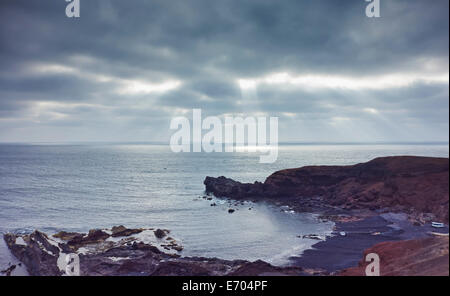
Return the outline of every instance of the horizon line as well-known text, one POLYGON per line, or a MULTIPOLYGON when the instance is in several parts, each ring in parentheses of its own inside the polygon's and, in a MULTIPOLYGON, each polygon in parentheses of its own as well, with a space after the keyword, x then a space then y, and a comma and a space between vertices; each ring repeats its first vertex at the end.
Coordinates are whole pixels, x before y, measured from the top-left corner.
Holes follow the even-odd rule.
MULTIPOLYGON (((0 141, 0 145, 127 145, 169 145, 169 141, 165 142, 166 141, 28 141, 0 141)), ((293 145, 449 145, 449 141, 344 141, 340 142, 326 141, 284 141, 277 144, 286 146, 293 145)))

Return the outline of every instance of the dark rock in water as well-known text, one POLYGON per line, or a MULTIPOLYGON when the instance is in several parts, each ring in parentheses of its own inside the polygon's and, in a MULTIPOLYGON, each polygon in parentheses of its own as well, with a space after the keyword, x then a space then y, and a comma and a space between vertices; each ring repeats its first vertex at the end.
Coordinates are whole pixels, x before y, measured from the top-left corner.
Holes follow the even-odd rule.
POLYGON ((94 244, 102 242, 111 236, 109 234, 99 229, 91 229, 87 235, 82 233, 66 232, 62 231, 57 233, 52 236, 54 237, 68 242, 62 246, 64 252, 70 252, 75 251, 80 248, 90 244, 94 244))
POLYGON ((133 242, 133 244, 131 246, 132 249, 135 250, 150 251, 155 254, 159 254, 163 253, 155 246, 152 246, 152 245, 141 242, 133 242))
POLYGON ((174 245, 173 247, 172 245, 172 249, 177 250, 175 251, 181 252, 183 249, 183 247, 178 245, 174 245))
POLYGON ((80 236, 75 236, 72 240, 68 241, 67 245, 73 249, 71 250, 76 250, 81 247, 83 247, 90 244, 96 244, 104 241, 111 236, 107 233, 99 229, 93 229, 89 231, 87 235, 82 235, 81 239, 80 240, 80 236))
POLYGON ((84 244, 97 243, 103 241, 108 238, 109 238, 110 235, 107 233, 99 229, 92 229, 94 230, 90 230, 87 236, 88 237, 83 238, 83 242, 84 244))
POLYGON ((449 158, 416 157, 412 156, 380 157, 365 163, 347 166, 308 166, 300 168, 283 170, 274 173, 266 179, 264 183, 242 183, 223 177, 215 178, 207 176, 204 182, 206 192, 211 193, 218 197, 226 197, 236 199, 247 199, 251 200, 264 198, 287 201, 293 206, 308 211, 318 206, 333 207, 339 207, 343 209, 369 209, 373 210, 391 208, 395 210, 402 209, 409 212, 424 213, 432 213, 437 219, 449 222, 449 158))
POLYGON ((155 236, 159 239, 161 239, 167 235, 165 231, 160 229, 158 229, 154 231, 155 236))
POLYGON ((209 206, 213 206, 213 207, 218 205, 215 203, 213 203, 209 206))
POLYGON ((122 225, 118 226, 116 226, 112 227, 111 232, 112 230, 112 235, 110 236, 115 237, 128 236, 142 232, 145 229, 129 229, 125 227, 122 225))
POLYGON ((236 211, 234 209, 230 209, 229 208, 228 213, 234 213, 236 211))
POLYGON ((206 177, 204 183, 206 187, 206 192, 214 194, 217 197, 227 197, 231 198, 236 199, 253 196, 258 196, 264 192, 262 183, 256 182, 253 184, 247 184, 241 183, 222 176, 217 178, 210 177, 206 177))
POLYGON ((72 240, 76 241, 80 241, 83 239, 84 235, 79 233, 61 231, 56 234, 53 235, 53 237, 61 239, 67 241, 72 241, 72 240))

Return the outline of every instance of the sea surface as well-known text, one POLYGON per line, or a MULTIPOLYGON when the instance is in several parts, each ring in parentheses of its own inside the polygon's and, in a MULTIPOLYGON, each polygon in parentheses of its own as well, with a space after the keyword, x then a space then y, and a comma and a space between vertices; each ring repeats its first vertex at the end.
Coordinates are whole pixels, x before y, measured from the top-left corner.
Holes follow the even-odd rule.
MULTIPOLYGON (((171 235, 181 241, 184 247, 183 255, 253 260, 260 259, 279 265, 289 264, 288 258, 310 248, 314 241, 297 237, 306 234, 326 235, 330 233, 333 223, 320 223, 315 215, 295 213, 282 205, 256 204, 249 203, 237 204, 219 199, 209 201, 202 198, 204 189, 203 181, 206 176, 225 176, 244 182, 264 181, 266 177, 277 170, 312 165, 346 165, 369 161, 375 157, 397 155, 413 155, 443 157, 449 157, 449 144, 402 145, 280 145, 278 160, 272 164, 259 164, 259 154, 249 153, 173 153, 167 145, 133 144, 82 144, 78 145, 60 144, 0 144, 0 233, 10 232, 27 233, 37 229, 51 234, 61 230, 72 231, 87 231, 93 228, 109 228, 115 225, 124 225, 128 227, 159 227, 171 230, 171 235), (229 208, 236 209, 234 213, 228 214, 229 208), (218 204, 214 208, 211 203, 218 204)), ((0 244, 0 270, 12 260, 2 240, 0 244)))

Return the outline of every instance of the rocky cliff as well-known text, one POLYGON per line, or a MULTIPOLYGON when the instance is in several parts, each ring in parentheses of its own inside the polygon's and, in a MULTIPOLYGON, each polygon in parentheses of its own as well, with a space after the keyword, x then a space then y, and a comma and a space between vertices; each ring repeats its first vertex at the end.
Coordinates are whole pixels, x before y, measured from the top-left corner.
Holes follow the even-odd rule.
POLYGON ((215 178, 207 177, 204 182, 207 191, 219 197, 227 197, 235 199, 254 199, 263 198, 296 200, 302 202, 313 199, 318 202, 346 209, 368 209, 372 210, 386 208, 411 213, 432 213, 438 220, 449 221, 449 158, 440 158, 405 156, 389 157, 377 158, 369 162, 347 166, 309 166, 293 169, 281 170, 268 177, 264 183, 245 184, 223 177, 215 178))
MULTIPOLYGON (((449 237, 432 237, 422 239, 410 240, 395 242, 382 242, 368 249, 364 252, 363 259, 370 253, 377 253, 380 259, 380 276, 449 276, 449 237)), ((364 276, 366 267, 368 263, 362 259, 357 267, 350 268, 338 273, 342 276, 364 276)))

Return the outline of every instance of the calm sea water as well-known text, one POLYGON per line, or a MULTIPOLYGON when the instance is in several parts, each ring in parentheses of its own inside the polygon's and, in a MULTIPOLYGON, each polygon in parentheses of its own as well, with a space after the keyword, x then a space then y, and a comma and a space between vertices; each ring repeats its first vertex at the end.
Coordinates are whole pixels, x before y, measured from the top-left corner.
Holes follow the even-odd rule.
MULTIPOLYGON (((293 213, 278 206, 263 204, 247 204, 237 206, 221 200, 206 201, 200 198, 204 189, 203 181, 206 176, 226 176, 245 182, 263 181, 269 175, 277 170, 308 165, 345 165, 364 162, 379 156, 396 155, 415 155, 449 157, 449 145, 321 145, 288 145, 280 147, 278 161, 273 164, 260 164, 258 155, 243 153, 172 153, 166 145, 0 145, 0 232, 29 232, 36 229, 52 233, 60 230, 73 231, 86 231, 93 228, 104 228, 122 224, 128 227, 163 227, 171 230, 173 236, 181 240, 185 248, 183 254, 187 256, 203 256, 230 259, 266 260, 275 264, 285 264, 290 254, 298 254, 315 242, 297 238, 297 236, 310 233, 327 234, 333 226, 329 223, 319 223, 313 215, 293 213), (227 213, 230 207, 238 210, 232 214, 227 213), (217 207, 209 206, 213 202, 218 203, 217 207)), ((0 250, 0 268, 10 259, 2 246, 0 250)))

